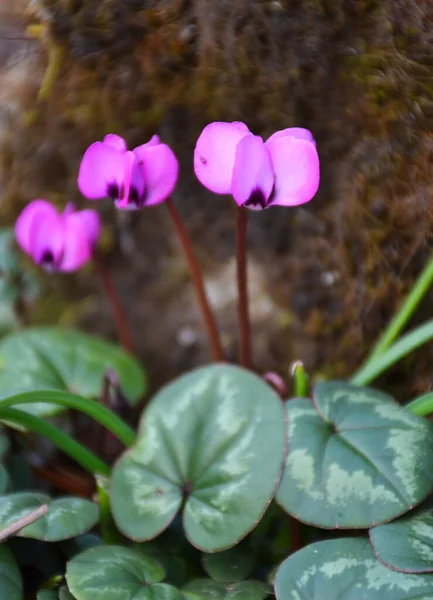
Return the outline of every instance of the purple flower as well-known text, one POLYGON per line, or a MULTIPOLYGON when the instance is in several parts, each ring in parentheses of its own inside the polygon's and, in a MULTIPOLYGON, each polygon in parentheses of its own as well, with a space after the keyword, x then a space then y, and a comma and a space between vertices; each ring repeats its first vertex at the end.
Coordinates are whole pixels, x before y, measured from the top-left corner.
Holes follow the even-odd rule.
POLYGON ((83 195, 90 199, 112 198, 119 209, 133 210, 161 203, 169 197, 176 184, 178 173, 178 162, 172 150, 165 144, 161 143, 159 137, 155 135, 145 144, 128 151, 125 140, 114 134, 109 134, 100 142, 93 143, 86 151, 81 162, 78 179, 78 186, 83 195))
POLYGON ((317 192, 320 178, 319 160, 315 142, 310 131, 300 128, 290 128, 276 132, 265 143, 262 138, 251 133, 246 125, 240 122, 214 122, 205 127, 197 142, 194 154, 194 167, 196 175, 202 184, 216 194, 232 194, 238 205, 254 209, 262 209, 277 205, 284 206, 296 206, 310 201, 317 192))
POLYGON ((54 206, 47 201, 38 199, 33 201, 24 208, 17 220, 15 226, 16 239, 21 247, 36 263, 48 271, 57 271, 70 272, 78 269, 91 259, 95 245, 99 236, 100 224, 98 214, 92 210, 74 211, 71 205, 67 205, 64 211, 60 214, 54 206))

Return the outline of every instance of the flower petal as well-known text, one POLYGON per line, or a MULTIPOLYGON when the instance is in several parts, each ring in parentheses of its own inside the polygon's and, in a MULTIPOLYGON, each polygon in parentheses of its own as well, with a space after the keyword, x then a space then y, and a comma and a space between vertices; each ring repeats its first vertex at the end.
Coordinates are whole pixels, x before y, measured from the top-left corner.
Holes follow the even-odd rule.
POLYGON ((176 157, 170 147, 165 144, 150 146, 141 146, 133 150, 141 162, 144 171, 145 185, 144 197, 142 201, 142 206, 151 206, 162 202, 168 198, 173 191, 177 182, 178 172, 178 162, 176 157))
POLYGON ((270 153, 275 176, 275 183, 274 192, 269 205, 296 206, 310 201, 316 193, 319 186, 320 176, 319 159, 315 145, 309 141, 291 136, 281 136, 267 141, 266 146, 270 153))
POLYGON ((68 219, 76 219, 80 221, 85 229, 87 238, 89 242, 92 247, 96 244, 100 233, 101 225, 99 216, 97 212, 91 209, 87 209, 80 211, 78 211, 69 215, 68 219))
POLYGON ((307 129, 295 127, 293 128, 288 128, 276 132, 271 136, 268 139, 266 143, 270 142, 275 139, 281 137, 290 136, 312 142, 315 144, 315 141, 311 132, 307 129))
POLYGON ((239 206, 244 205, 253 208, 265 208, 272 191, 274 183, 274 175, 270 155, 261 137, 252 135, 247 135, 237 144, 233 174, 232 187, 231 191, 234 198, 239 206))
POLYGON ((144 148, 153 146, 158 145, 161 143, 159 136, 155 134, 152 137, 148 142, 135 148, 134 151, 137 150, 143 149, 144 148))
POLYGON ((67 272, 75 271, 85 264, 92 256, 93 247, 88 237, 88 232, 85 220, 79 212, 64 218, 63 237, 63 255, 58 267, 60 271, 67 272))
POLYGON ((104 138, 103 143, 121 152, 126 152, 127 150, 127 145, 125 140, 121 137, 115 134, 107 134, 104 138))
POLYGON ((232 183, 233 170, 235 162, 236 146, 245 136, 249 135, 249 131, 245 124, 239 123, 214 122, 206 126, 202 132, 197 142, 194 153, 194 168, 196 176, 203 185, 211 191, 218 194, 230 194, 232 183))
POLYGON ((142 202, 145 192, 146 182, 143 165, 137 156, 134 151, 128 151, 125 155, 124 166, 124 181, 122 186, 120 199, 115 201, 116 207, 123 210, 135 210, 141 207, 142 202))
POLYGON ((80 166, 78 178, 78 186, 82 194, 89 199, 100 199, 109 196, 115 198, 115 191, 119 193, 123 184, 124 174, 124 152, 102 142, 95 142, 86 151, 84 155, 80 166))
POLYGON ((30 239, 32 229, 37 222, 45 218, 49 218, 53 216, 57 216, 57 211, 55 207, 45 200, 37 199, 28 204, 21 213, 16 222, 15 227, 15 234, 18 243, 27 254, 31 254, 31 244, 30 239))
POLYGON ((56 213, 47 213, 35 219, 30 231, 29 238, 30 253, 35 263, 40 265, 49 270, 55 270, 61 262, 64 251, 64 227, 65 217, 56 213))

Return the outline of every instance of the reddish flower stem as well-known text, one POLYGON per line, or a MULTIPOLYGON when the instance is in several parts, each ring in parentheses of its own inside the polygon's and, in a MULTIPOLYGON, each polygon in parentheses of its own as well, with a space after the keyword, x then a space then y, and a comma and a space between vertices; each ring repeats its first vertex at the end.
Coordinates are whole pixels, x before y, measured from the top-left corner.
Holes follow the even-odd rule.
POLYGON ((120 344, 129 353, 134 354, 134 347, 128 322, 125 311, 113 282, 110 271, 100 256, 95 255, 93 260, 102 282, 103 287, 111 307, 120 344))
POLYGON ((238 317, 239 339, 239 361, 242 366, 249 368, 251 365, 251 332, 249 312, 248 290, 247 269, 247 246, 246 242, 247 224, 247 210, 243 207, 238 207, 237 211, 236 232, 237 254, 237 276, 238 298, 238 317))
POLYGON ((219 333, 214 316, 209 304, 200 267, 193 249, 191 241, 180 215, 170 197, 166 202, 170 215, 179 238, 196 292, 203 320, 208 336, 214 361, 224 361, 224 355, 219 333))

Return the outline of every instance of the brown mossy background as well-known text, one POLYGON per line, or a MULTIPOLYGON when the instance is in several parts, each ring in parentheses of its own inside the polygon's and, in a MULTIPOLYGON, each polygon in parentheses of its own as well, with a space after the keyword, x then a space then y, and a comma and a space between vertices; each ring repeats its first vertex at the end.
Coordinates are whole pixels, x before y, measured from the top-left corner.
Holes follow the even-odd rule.
MULTIPOLYGON (((181 163, 181 176, 174 198, 187 223, 198 252, 221 327, 228 356, 236 356, 233 201, 206 193, 194 178, 192 163, 193 146, 203 126, 211 120, 241 120, 264 138, 277 129, 298 125, 313 130, 321 159, 322 177, 319 195, 309 204, 290 211, 277 208, 250 215, 252 309, 256 366, 262 370, 275 369, 286 376, 289 363, 298 358, 317 376, 345 377, 356 368, 431 254, 433 222, 431 171, 433 152, 433 5, 430 0, 45 0, 29 2, 13 0, 0 8, 0 114, 1 214, 3 223, 11 223, 21 207, 35 197, 85 204, 75 185, 79 161, 87 145, 111 131, 125 136, 131 145, 142 143, 156 131, 173 147, 181 163)), ((106 224, 103 244, 132 323, 136 345, 156 387, 179 372, 208 361, 208 350, 184 262, 164 205, 133 214, 115 214, 109 203, 98 204, 106 224)), ((109 307, 91 268, 72 277, 48 277, 45 296, 32 310, 32 320, 76 325, 115 338, 109 307)), ((422 349, 394 369, 381 383, 403 399, 431 389, 432 349, 422 349)), ((431 316, 431 293, 412 322, 431 316)))

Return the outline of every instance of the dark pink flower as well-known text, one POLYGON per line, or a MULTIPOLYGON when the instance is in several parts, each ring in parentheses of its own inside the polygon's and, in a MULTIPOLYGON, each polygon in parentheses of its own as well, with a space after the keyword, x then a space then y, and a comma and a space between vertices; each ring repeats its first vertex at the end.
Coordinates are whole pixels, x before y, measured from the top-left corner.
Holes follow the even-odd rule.
POLYGON ((71 205, 67 205, 63 213, 59 213, 53 205, 44 200, 34 200, 24 208, 17 220, 15 226, 16 239, 23 250, 39 265, 48 271, 57 271, 70 272, 78 269, 91 259, 100 231, 100 223, 98 215, 95 211, 91 210, 74 211, 71 205))
POLYGON ((276 132, 265 143, 260 136, 253 135, 243 122, 214 122, 205 127, 197 142, 194 155, 194 167, 196 175, 202 184, 216 194, 231 194, 239 206, 244 206, 255 209, 262 209, 277 205, 284 206, 296 206, 310 201, 316 193, 319 185, 320 175, 319 160, 315 142, 310 131, 300 128, 290 128, 276 132))
POLYGON ((172 150, 165 144, 161 143, 158 136, 154 135, 150 141, 129 151, 123 138, 114 134, 109 134, 100 142, 93 143, 86 151, 81 162, 78 179, 78 186, 83 195, 90 199, 112 198, 119 209, 132 210, 161 203, 169 197, 176 185, 178 173, 178 162, 172 150))

